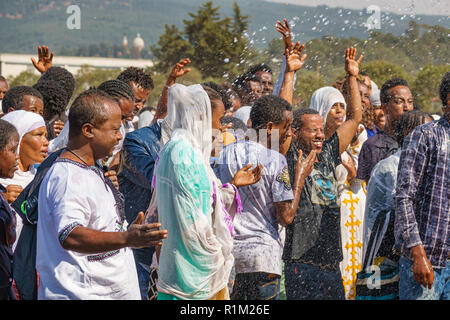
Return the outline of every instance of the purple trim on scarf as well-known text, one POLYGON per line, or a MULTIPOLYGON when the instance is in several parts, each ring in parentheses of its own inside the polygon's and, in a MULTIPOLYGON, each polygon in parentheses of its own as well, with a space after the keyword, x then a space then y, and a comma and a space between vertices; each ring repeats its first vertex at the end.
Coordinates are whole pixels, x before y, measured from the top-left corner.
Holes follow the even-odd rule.
MULTIPOLYGON (((222 209, 224 213, 224 220, 232 237, 234 236, 234 229, 231 215, 228 212, 222 200, 221 201, 222 209)), ((217 200, 216 191, 216 186, 214 180, 213 182, 213 193, 212 198, 213 196, 213 201, 214 207, 216 204, 216 198, 217 200)))
MULTIPOLYGON (((235 192, 236 211, 236 213, 237 213, 241 214, 243 209, 242 203, 240 197, 240 195, 236 186, 232 184, 231 185, 235 192)), ((227 183, 223 185, 222 184, 222 188, 226 188, 228 187, 228 183, 227 183)))

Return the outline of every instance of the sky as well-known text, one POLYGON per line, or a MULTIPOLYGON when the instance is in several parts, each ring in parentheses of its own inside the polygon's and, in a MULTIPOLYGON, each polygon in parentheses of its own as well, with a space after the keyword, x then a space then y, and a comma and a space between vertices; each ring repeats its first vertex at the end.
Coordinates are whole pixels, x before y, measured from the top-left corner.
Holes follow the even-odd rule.
POLYGON ((381 11, 389 11, 398 14, 411 14, 444 15, 450 16, 450 0, 357 0, 359 1, 351 0, 265 0, 270 2, 287 3, 308 6, 326 5, 330 7, 342 7, 350 9, 363 9, 367 8, 371 5, 379 6, 381 11))

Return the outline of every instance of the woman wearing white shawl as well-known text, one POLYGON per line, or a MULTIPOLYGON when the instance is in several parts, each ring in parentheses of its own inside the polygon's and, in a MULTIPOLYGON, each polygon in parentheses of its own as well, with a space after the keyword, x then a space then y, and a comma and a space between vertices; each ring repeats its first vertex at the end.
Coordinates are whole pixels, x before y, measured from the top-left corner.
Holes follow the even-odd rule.
MULTIPOLYGON (((341 205, 341 237, 343 253, 343 260, 340 265, 346 295, 346 299, 355 299, 355 291, 356 275, 361 268, 362 254, 363 223, 365 204, 366 200, 365 187, 362 182, 356 179, 352 179, 356 173, 358 158, 363 143, 367 138, 367 132, 361 124, 358 133, 359 133, 341 156, 342 162, 336 169, 336 174, 341 205), (350 176, 349 171, 353 171, 350 176)), ((310 107, 320 113, 324 120, 325 137, 327 139, 332 136, 335 131, 345 120, 346 103, 344 98, 340 91, 332 87, 324 87, 315 91, 311 99, 310 107)))
POLYGON ((229 299, 227 286, 234 260, 232 253, 233 244, 231 219, 234 214, 240 210, 240 201, 234 185, 221 186, 209 164, 212 145, 212 116, 210 99, 201 85, 186 86, 175 84, 169 88, 168 105, 168 115, 162 123, 162 141, 164 145, 159 154, 154 175, 155 195, 159 221, 170 236, 163 242, 159 258, 158 275, 158 299, 168 299, 172 300, 183 299, 229 299), (169 134, 171 139, 165 143, 169 134))
MULTIPOLYGON (((39 164, 47 158, 48 150, 48 141, 46 137, 46 126, 43 117, 33 112, 21 110, 16 110, 6 114, 2 119, 14 125, 19 134, 18 155, 19 153, 19 168, 15 171, 13 179, 0 179, 0 183, 7 189, 6 197, 11 204, 20 193, 33 179, 36 173, 35 164, 39 164)), ((14 250, 23 225, 21 219, 17 219, 16 235, 17 233, 16 242, 13 246, 14 250)))

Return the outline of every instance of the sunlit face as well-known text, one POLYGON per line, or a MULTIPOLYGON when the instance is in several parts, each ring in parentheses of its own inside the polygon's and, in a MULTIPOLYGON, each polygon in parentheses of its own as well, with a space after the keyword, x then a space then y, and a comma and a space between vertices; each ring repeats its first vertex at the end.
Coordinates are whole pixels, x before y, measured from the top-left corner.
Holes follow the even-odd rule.
POLYGON ((219 130, 222 128, 221 121, 225 114, 225 108, 223 103, 222 100, 214 99, 215 100, 211 100, 211 105, 212 111, 211 109, 212 125, 212 129, 215 130, 219 130))
POLYGON ((131 82, 131 88, 133 91, 135 98, 134 105, 136 114, 139 111, 144 107, 151 92, 151 90, 142 88, 140 85, 134 82, 131 82))
POLYGON ((345 115, 346 111, 343 103, 335 103, 331 108, 327 116, 326 123, 326 131, 328 136, 328 133, 334 133, 339 126, 341 126, 345 119, 345 115))
POLYGON ((8 143, 0 152, 0 159, 2 159, 0 162, 0 178, 6 178, 10 179, 14 177, 14 173, 18 168, 19 163, 18 162, 18 147, 19 137, 17 133, 13 134, 8 143))
POLYGON ((0 80, 0 100, 2 100, 5 94, 9 89, 9 86, 7 82, 3 80, 0 80))
POLYGON ((382 131, 385 125, 386 121, 386 120, 383 109, 381 106, 374 106, 374 113, 375 117, 374 122, 382 131))
POLYGON ((361 103, 364 110, 365 110, 370 107, 370 96, 371 92, 370 88, 366 85, 362 83, 358 82, 359 90, 361 98, 361 103))
MULTIPOLYGON (((280 123, 276 124, 270 123, 270 129, 268 125, 268 133, 274 134, 274 130, 278 130, 279 144, 278 146, 279 150, 278 150, 281 154, 285 154, 289 148, 292 137, 292 129, 293 115, 292 111, 284 111, 284 115, 283 119, 280 123)), ((268 139, 269 143, 273 143, 272 142, 271 138, 268 139)), ((276 147, 271 145, 270 148, 273 149, 276 147)))
POLYGON ((123 137, 120 131, 121 125, 122 116, 120 108, 114 103, 110 101, 106 101, 103 103, 108 104, 108 108, 109 116, 107 120, 100 125, 91 129, 92 135, 92 140, 91 144, 93 148, 94 152, 94 159, 102 159, 106 157, 111 156, 113 152, 115 147, 123 137))
POLYGON ((40 98, 30 95, 26 95, 23 97, 23 101, 20 110, 23 110, 33 112, 43 116, 44 103, 43 102, 40 98))
POLYGON ((119 106, 121 110, 122 115, 122 119, 133 118, 135 114, 135 105, 133 101, 133 100, 122 97, 119 101, 119 106))
POLYGON ((323 120, 321 116, 317 114, 303 114, 302 117, 302 125, 300 129, 294 129, 294 138, 298 146, 305 154, 309 154, 312 150, 316 150, 318 154, 322 151, 323 143, 325 139, 324 130, 323 120))
POLYGON ((49 143, 47 139, 47 131, 45 126, 43 126, 27 133, 23 137, 21 141, 20 148, 20 152, 19 156, 22 163, 27 163, 31 164, 42 163, 48 155, 48 147, 49 143))
POLYGON ((413 102, 413 98, 412 94, 410 90, 407 86, 397 86, 388 90, 389 100, 388 104, 382 104, 384 113, 386 117, 386 121, 393 122, 393 123, 398 121, 404 112, 411 111, 414 107, 413 102))
POLYGON ((257 74, 256 75, 260 81, 262 88, 262 95, 268 95, 273 93, 273 89, 274 87, 272 74, 268 72, 263 71, 259 71, 255 73, 257 74))

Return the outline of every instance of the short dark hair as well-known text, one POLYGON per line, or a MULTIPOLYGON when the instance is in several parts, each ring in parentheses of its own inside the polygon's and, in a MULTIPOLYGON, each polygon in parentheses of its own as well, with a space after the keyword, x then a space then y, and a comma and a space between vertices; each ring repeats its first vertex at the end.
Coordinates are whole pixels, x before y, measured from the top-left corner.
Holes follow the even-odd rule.
POLYGON ((241 120, 237 118, 230 116, 226 116, 228 117, 223 117, 221 121, 221 124, 224 125, 231 123, 232 123, 232 125, 231 129, 235 130, 235 131, 240 129, 244 131, 244 132, 248 129, 245 123, 241 120))
POLYGON ((79 134, 83 125, 90 122, 92 125, 97 127, 107 121, 109 115, 106 110, 103 102, 112 102, 117 105, 119 104, 110 95, 103 91, 95 88, 91 88, 81 93, 74 101, 71 106, 68 117, 69 121, 69 136, 73 136, 79 134))
POLYGON ((50 68, 45 72, 41 76, 38 81, 52 80, 57 82, 62 86, 65 91, 69 101, 74 93, 75 87, 75 79, 73 75, 66 69, 62 67, 55 66, 50 68))
POLYGON ((416 127, 424 124, 426 118, 433 119, 431 115, 427 113, 420 110, 411 110, 402 114, 397 124, 396 129, 395 136, 396 140, 401 147, 405 137, 416 127))
POLYGON ((4 77, 0 75, 0 81, 4 81, 7 82, 7 79, 4 77))
POLYGON ((446 72, 448 73, 445 73, 441 81, 440 87, 439 88, 439 92, 440 98, 444 106, 450 107, 448 106, 447 105, 447 96, 450 92, 450 72, 446 72))
POLYGON ((380 91, 380 101, 385 104, 389 102, 391 97, 388 91, 393 88, 399 86, 404 86, 409 87, 409 86, 406 80, 399 78, 393 78, 391 79, 386 81, 382 86, 382 87, 380 91))
POLYGON ((28 95, 36 97, 44 101, 44 99, 42 95, 39 91, 32 87, 26 86, 16 86, 7 91, 3 99, 2 105, 2 109, 3 113, 7 113, 10 108, 17 110, 21 109, 24 97, 24 96, 28 95))
POLYGON ((145 72, 145 70, 141 68, 133 67, 129 67, 123 71, 118 75, 117 80, 120 80, 126 83, 131 86, 132 81, 141 87, 148 90, 153 90, 154 88, 153 80, 151 76, 145 72))
POLYGON ((133 92, 130 86, 126 83, 120 80, 107 80, 98 86, 98 89, 106 92, 118 102, 122 98, 124 98, 128 100, 135 100, 135 97, 133 92))
POLYGON ((259 63, 259 64, 254 65, 250 67, 247 71, 247 73, 253 74, 257 75, 255 74, 260 71, 264 72, 268 72, 268 73, 272 74, 272 70, 267 64, 263 63, 259 63))
POLYGON ((284 111, 292 111, 292 106, 284 99, 278 96, 272 95, 266 95, 256 100, 253 105, 250 112, 250 119, 252 124, 252 128, 257 130, 265 127, 268 122, 272 122, 278 125, 284 118, 284 111))
POLYGON ((49 121, 51 117, 55 116, 59 116, 64 113, 69 102, 70 98, 67 94, 67 92, 62 85, 58 82, 54 80, 40 80, 32 87, 40 92, 43 98, 44 106, 44 114, 46 117, 45 121, 49 121))
POLYGON ((300 130, 303 124, 302 116, 306 114, 315 115, 320 115, 320 113, 316 110, 309 108, 300 108, 302 109, 297 109, 293 111, 293 120, 292 127, 295 129, 300 130))
POLYGON ((0 119, 0 151, 3 151, 6 146, 10 141, 12 136, 15 134, 18 136, 18 133, 16 127, 9 122, 5 120, 0 119))

